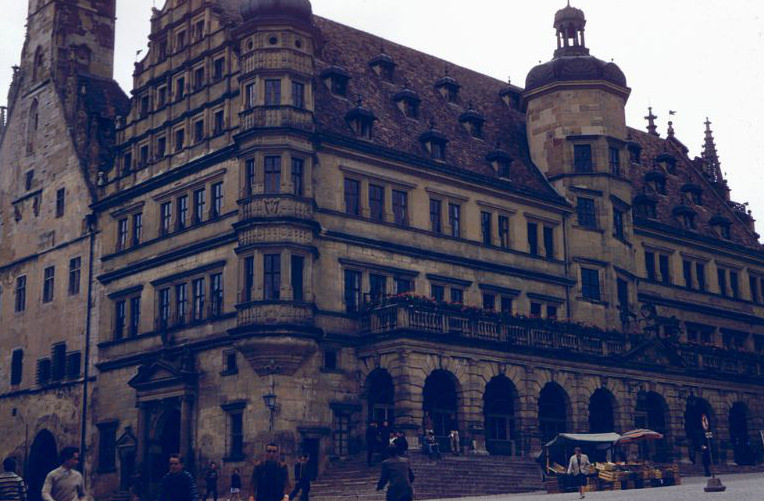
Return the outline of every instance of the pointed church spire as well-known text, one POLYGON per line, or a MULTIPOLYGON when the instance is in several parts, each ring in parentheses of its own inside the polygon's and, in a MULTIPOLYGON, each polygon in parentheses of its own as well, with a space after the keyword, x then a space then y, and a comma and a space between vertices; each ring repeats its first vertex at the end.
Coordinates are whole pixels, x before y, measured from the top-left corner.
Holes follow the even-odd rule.
POLYGON ((715 183, 723 181, 723 177, 719 159, 715 144, 710 120, 707 118, 705 123, 706 127, 705 134, 705 139, 701 156, 703 163, 703 172, 710 181, 715 183))
POLYGON ((657 126, 655 125, 655 121, 658 117, 653 114, 652 107, 648 107, 649 112, 648 116, 644 117, 648 122, 647 130, 650 135, 659 136, 657 132, 657 126))

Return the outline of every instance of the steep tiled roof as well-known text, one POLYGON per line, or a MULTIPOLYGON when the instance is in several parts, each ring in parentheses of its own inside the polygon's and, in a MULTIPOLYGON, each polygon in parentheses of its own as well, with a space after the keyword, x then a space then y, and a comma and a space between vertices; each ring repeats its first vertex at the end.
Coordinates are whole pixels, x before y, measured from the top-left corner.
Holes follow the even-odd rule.
POLYGON ((443 60, 390 42, 372 35, 320 17, 313 17, 326 42, 317 64, 317 75, 332 65, 342 66, 350 75, 346 99, 336 96, 323 84, 316 86, 316 108, 320 132, 354 136, 345 119, 347 112, 356 106, 358 97, 363 96, 363 106, 376 116, 372 144, 424 158, 428 155, 419 139, 432 125, 449 139, 445 162, 450 166, 493 177, 497 176, 485 157, 499 146, 512 157, 511 183, 519 189, 554 197, 554 191, 530 160, 524 114, 506 104, 500 96, 500 91, 507 87, 506 83, 461 67, 454 66, 443 60), (421 101, 418 120, 406 118, 393 99, 406 87, 415 91, 421 101), (392 83, 384 81, 368 63, 383 52, 390 56, 396 65, 392 83), (485 118, 481 138, 474 138, 459 119, 471 106, 485 118), (458 103, 449 103, 434 86, 447 72, 460 86, 458 103))
POLYGON ((687 156, 681 143, 673 139, 665 139, 630 127, 629 131, 634 141, 642 147, 640 165, 632 164, 631 172, 635 195, 644 194, 657 201, 657 221, 680 230, 684 230, 682 222, 677 216, 689 208, 695 213, 695 227, 694 232, 704 236, 719 238, 712 227, 712 223, 720 220, 718 216, 731 222, 731 241, 741 245, 759 247, 757 239, 717 190, 702 173, 702 166, 698 160, 692 160, 687 156), (648 179, 655 176, 654 171, 664 175, 666 184, 665 195, 655 193, 648 179), (676 160, 674 172, 668 172, 661 168, 661 164, 657 160, 663 155, 669 155, 676 160), (689 193, 698 188, 702 188, 702 206, 693 203, 689 193))

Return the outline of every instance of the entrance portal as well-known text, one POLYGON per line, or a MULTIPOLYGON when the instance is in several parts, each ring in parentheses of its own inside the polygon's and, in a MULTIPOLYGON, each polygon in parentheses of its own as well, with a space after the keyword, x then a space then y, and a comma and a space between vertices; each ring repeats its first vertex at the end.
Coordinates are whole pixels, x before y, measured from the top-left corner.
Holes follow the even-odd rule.
MULTIPOLYGON (((645 428, 658 432, 664 435, 664 439, 654 441, 655 452, 652 458, 657 462, 667 462, 671 461, 671 452, 668 445, 667 407, 665 401, 661 395, 655 392, 639 392, 637 399, 634 426, 636 429, 645 428)), ((649 443, 642 443, 640 446, 640 453, 642 457, 647 459, 651 456, 649 443)))
POLYGON ((749 437, 748 424, 748 410, 746 404, 739 402, 733 405, 729 413, 729 419, 730 439, 735 461, 738 465, 753 465, 755 462, 755 457, 749 437))
POLYGON ((490 454, 499 455, 513 455, 517 450, 517 443, 518 435, 515 420, 515 401, 517 397, 517 392, 511 380, 504 376, 497 376, 487 384, 484 396, 484 408, 486 443, 486 448, 490 454))
POLYGON ((394 408, 394 387, 392 378, 388 371, 384 369, 376 369, 367 377, 366 384, 368 399, 368 417, 369 421, 375 421, 381 425, 384 421, 388 421, 391 426, 394 422, 395 415, 394 408))
POLYGON ((442 370, 435 370, 426 378, 423 397, 423 409, 430 417, 435 435, 438 439, 442 451, 449 450, 448 434, 454 429, 458 429, 457 413, 458 409, 458 399, 455 378, 450 372, 442 370))
POLYGON ((48 473, 59 466, 57 448, 55 439, 51 433, 47 430, 41 430, 36 436, 32 444, 30 452, 28 470, 28 476, 27 480, 29 489, 29 494, 28 499, 31 501, 41 501, 41 492, 44 481, 48 473))
MULTIPOLYGON (((155 427, 153 436, 149 446, 149 463, 150 481, 153 486, 157 486, 164 474, 168 472, 169 456, 180 452, 180 440, 181 414, 179 409, 171 408, 164 411, 158 419, 155 427)), ((187 465, 190 458, 183 458, 187 465)))

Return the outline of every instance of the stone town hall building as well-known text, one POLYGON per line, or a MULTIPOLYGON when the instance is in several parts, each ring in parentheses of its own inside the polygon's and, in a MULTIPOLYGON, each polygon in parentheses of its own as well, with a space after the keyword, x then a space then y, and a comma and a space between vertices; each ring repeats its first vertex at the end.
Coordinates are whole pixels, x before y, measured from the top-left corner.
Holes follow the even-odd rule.
POLYGON ((667 436, 655 449, 656 458, 685 460, 700 443, 700 415, 710 416, 720 461, 746 463, 762 456, 756 431, 764 427, 764 254, 746 207, 731 200, 708 123, 702 158, 693 158, 672 131, 660 138, 651 112, 647 132, 626 126, 627 79, 616 65, 591 57, 584 38, 584 13, 568 6, 555 15, 557 46, 553 59, 532 69, 522 89, 312 14, 309 0, 172 0, 152 14, 149 54, 136 65, 129 99, 113 80, 115 0, 29 0, 28 32, 0 132, 0 319, 0 453, 20 457, 34 489, 62 446, 84 444, 92 492, 101 500, 125 488, 137 470, 151 486, 165 470, 167 454, 180 451, 193 469, 214 459, 247 475, 251 457, 275 437, 288 457, 307 449, 318 462, 358 452, 369 419, 390 419, 415 442, 426 412, 439 436, 456 426, 467 448, 477 453, 532 455, 555 433, 655 428, 667 436))

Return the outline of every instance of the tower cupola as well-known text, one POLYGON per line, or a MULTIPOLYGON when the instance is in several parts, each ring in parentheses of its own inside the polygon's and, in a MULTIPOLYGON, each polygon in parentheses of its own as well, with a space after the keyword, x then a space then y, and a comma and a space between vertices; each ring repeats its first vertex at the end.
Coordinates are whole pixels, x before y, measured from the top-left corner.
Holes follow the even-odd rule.
POLYGON ((557 49, 555 52, 555 57, 565 55, 569 56, 588 55, 590 51, 586 48, 585 41, 585 31, 586 19, 583 11, 577 8, 571 6, 569 2, 567 6, 556 13, 554 23, 554 27, 557 31, 557 49))

